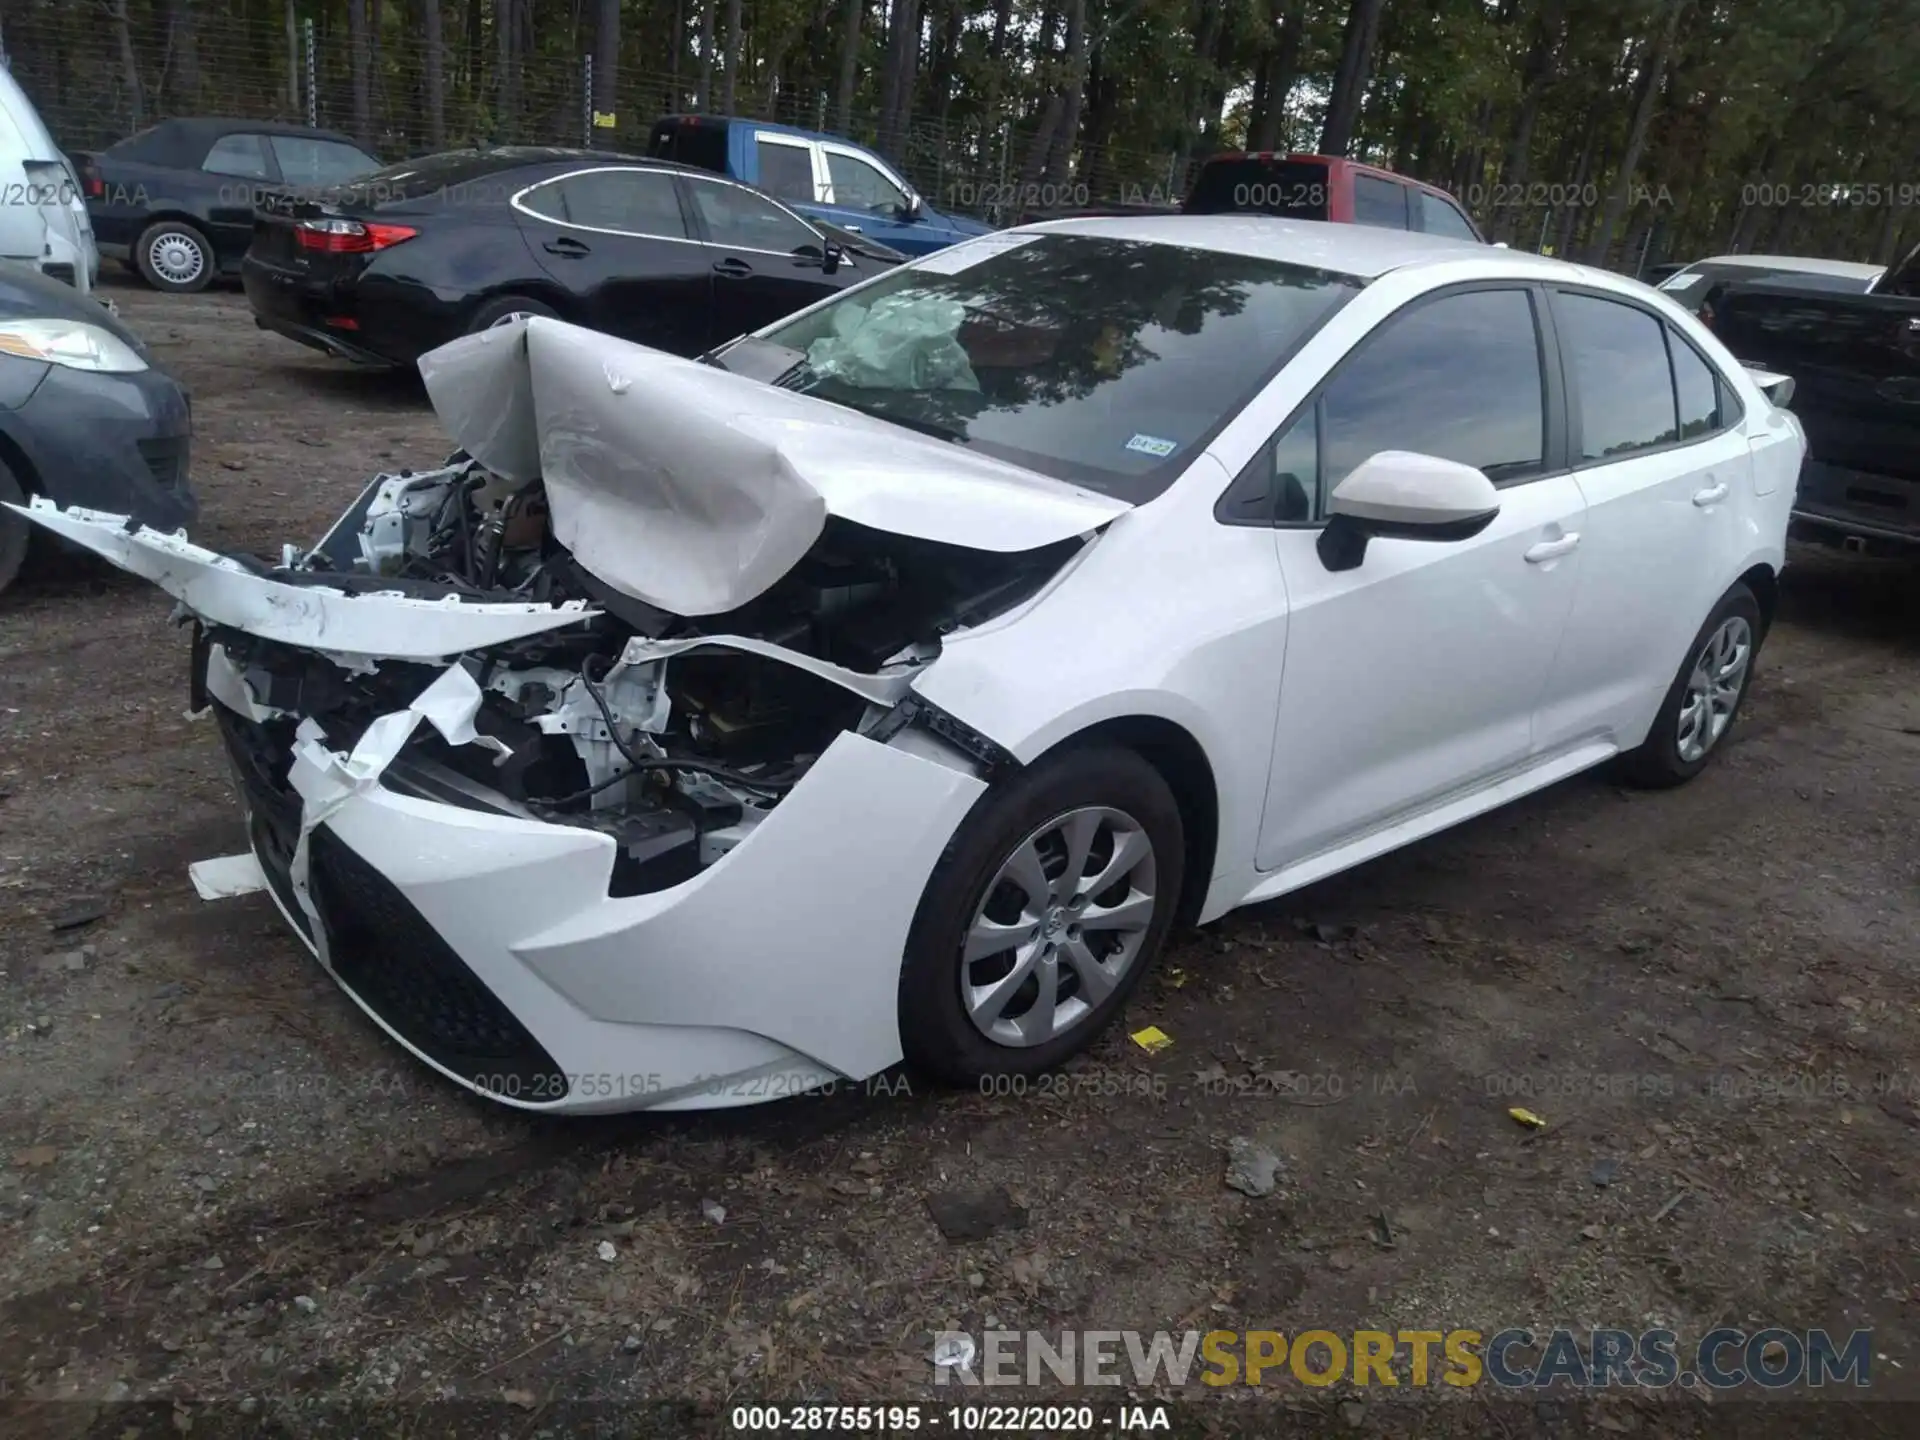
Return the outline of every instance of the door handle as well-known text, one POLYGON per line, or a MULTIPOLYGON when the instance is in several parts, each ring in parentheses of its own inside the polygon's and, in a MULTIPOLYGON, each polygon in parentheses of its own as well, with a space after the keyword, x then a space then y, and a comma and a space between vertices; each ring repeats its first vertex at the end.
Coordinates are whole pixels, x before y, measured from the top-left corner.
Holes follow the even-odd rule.
POLYGON ((850 232, 858 234, 863 233, 860 225, 848 224, 840 227, 850 232))
POLYGON ((1541 542, 1528 549, 1523 556, 1529 564, 1538 564, 1570 554, 1580 542, 1580 536, 1577 532, 1567 534, 1559 539, 1541 542))
POLYGON ((753 273, 752 268, 748 263, 737 258, 730 257, 716 262, 712 268, 715 273, 725 278, 747 278, 753 273))
POLYGON ((583 257, 590 253, 590 247, 572 237, 562 236, 544 243, 543 249, 550 253, 571 258, 583 257))
POLYGON ((1697 507, 1706 508, 1716 504, 1725 499, 1730 491, 1726 482, 1719 482, 1694 493, 1692 503, 1697 507))

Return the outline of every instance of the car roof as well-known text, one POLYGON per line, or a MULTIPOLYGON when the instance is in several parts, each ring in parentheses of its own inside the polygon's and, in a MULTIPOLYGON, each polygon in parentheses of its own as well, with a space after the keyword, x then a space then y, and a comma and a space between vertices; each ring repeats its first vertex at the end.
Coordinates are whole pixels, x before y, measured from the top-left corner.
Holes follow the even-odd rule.
POLYGON ((214 143, 227 135, 239 133, 311 138, 345 144, 364 151, 365 147, 342 132, 277 121, 224 117, 171 117, 117 141, 107 152, 151 164, 191 167, 199 166, 214 143))
POLYGON ((1343 223, 1286 219, 1261 215, 1227 214, 1220 215, 1122 216, 1052 221, 1021 228, 1032 232, 1082 234, 1187 247, 1297 264, 1366 280, 1414 264, 1469 260, 1498 261, 1506 273, 1543 279, 1587 277, 1594 273, 1560 260, 1444 236, 1343 223))
POLYGON ((1884 266, 1811 257, 1750 254, 1734 254, 1708 257, 1692 262, 1681 268, 1689 270, 1704 265, 1779 269, 1803 273, 1828 275, 1869 280, 1883 273, 1884 266))
POLYGON ((1247 161, 1310 164, 1320 164, 1385 177, 1437 195, 1453 198, 1444 188, 1388 168, 1344 157, 1303 152, 1255 151, 1227 151, 1210 156, 1204 164, 1210 165, 1219 162, 1247 161))

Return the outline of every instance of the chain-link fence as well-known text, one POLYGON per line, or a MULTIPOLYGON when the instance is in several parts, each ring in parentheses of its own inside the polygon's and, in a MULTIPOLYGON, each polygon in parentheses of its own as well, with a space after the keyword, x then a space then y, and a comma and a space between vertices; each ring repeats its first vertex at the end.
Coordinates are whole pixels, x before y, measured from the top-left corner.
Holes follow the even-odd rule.
MULTIPOLYGON (((522 56, 503 57, 492 33, 448 33, 434 52, 416 35, 365 41, 364 63, 355 65, 355 44, 336 24, 204 16, 189 34, 123 20, 112 11, 76 6, 37 6, 7 21, 4 38, 9 66, 65 149, 97 150, 163 117, 213 115, 305 123, 348 133, 390 161, 476 144, 553 144, 641 150, 658 115, 698 111, 701 76, 692 56, 678 72, 620 67, 612 130, 593 126, 591 56, 548 44, 522 56)), ((855 111, 844 126, 847 137, 881 150, 936 207, 1010 222, 1019 211, 1161 201, 1183 193, 1186 167, 1181 155, 1109 149, 1079 158, 1069 174, 1035 161, 1037 124, 1003 118, 916 113, 884 137, 879 115, 855 111)), ((826 91, 756 83, 737 92, 731 114, 818 130, 835 129, 835 105, 826 91)))

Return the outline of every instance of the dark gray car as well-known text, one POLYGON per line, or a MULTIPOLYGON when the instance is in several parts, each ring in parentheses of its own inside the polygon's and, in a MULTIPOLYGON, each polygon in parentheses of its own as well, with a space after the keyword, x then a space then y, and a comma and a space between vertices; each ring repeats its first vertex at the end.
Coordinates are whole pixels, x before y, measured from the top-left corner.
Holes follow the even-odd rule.
MULTIPOLYGON (((105 306, 24 266, 0 262, 0 502, 19 504, 36 494, 60 503, 129 515, 157 529, 186 528, 197 517, 197 503, 188 483, 191 420, 186 393, 158 367, 144 344, 105 306)), ((11 511, 0 509, 0 592, 12 581, 25 557, 30 523, 11 511)))

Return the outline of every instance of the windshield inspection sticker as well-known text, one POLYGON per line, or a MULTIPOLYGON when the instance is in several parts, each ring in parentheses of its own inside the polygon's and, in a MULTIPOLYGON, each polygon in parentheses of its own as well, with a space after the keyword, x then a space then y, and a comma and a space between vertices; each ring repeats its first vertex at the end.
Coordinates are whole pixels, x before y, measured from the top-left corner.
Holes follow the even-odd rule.
POLYGON ((1144 434, 1135 434, 1126 444, 1125 449, 1164 459, 1177 449, 1177 441, 1144 434))

